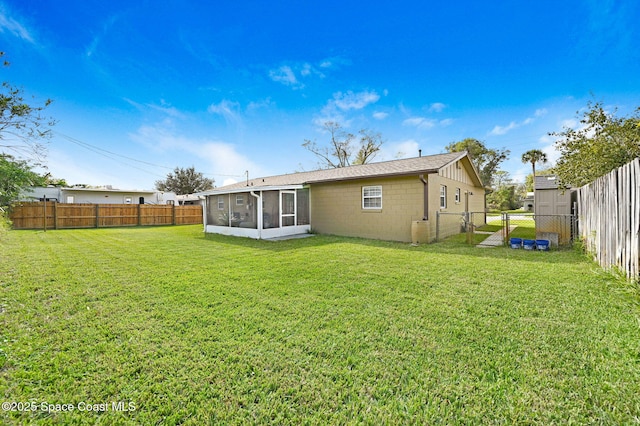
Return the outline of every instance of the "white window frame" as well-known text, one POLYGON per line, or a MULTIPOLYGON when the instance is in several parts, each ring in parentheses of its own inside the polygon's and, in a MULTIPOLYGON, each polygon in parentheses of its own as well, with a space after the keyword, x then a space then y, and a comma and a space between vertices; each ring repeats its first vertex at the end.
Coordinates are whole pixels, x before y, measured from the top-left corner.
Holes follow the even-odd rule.
POLYGON ((131 196, 124 196, 124 204, 133 204, 133 197, 131 196))
POLYGON ((236 197, 236 206, 240 206, 244 205, 244 195, 242 194, 237 194, 236 197))
POLYGON ((374 185, 372 186, 362 186, 362 209, 367 210, 378 210, 382 209, 382 185, 374 185), (373 206, 370 205, 368 206, 365 205, 365 200, 375 200, 379 200, 379 205, 373 206), (372 194, 371 191, 376 191, 377 193, 372 194))
POLYGON ((219 195, 217 200, 218 210, 224 210, 224 196, 220 195, 219 195))
POLYGON ((445 185, 441 185, 440 188, 440 208, 442 209, 446 209, 447 207, 447 186, 445 185))
POLYGON ((456 188, 455 193, 455 203, 458 204, 461 202, 461 188, 456 188))

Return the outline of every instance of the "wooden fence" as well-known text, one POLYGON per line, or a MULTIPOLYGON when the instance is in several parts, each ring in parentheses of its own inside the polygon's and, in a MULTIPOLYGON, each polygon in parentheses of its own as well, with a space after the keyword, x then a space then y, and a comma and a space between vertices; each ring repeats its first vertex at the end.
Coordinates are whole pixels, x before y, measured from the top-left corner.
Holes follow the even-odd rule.
POLYGON ((15 204, 12 208, 10 219, 12 220, 14 229, 57 229, 80 228, 116 227, 125 226, 168 225, 197 224, 202 224, 202 206, 198 205, 179 206, 171 205, 127 204, 69 204, 53 202, 26 202, 15 204))
POLYGON ((618 267, 632 280, 638 280, 640 276, 640 159, 636 159, 626 165, 613 171, 578 190, 579 231, 588 251, 592 252, 602 267, 607 268, 618 267))

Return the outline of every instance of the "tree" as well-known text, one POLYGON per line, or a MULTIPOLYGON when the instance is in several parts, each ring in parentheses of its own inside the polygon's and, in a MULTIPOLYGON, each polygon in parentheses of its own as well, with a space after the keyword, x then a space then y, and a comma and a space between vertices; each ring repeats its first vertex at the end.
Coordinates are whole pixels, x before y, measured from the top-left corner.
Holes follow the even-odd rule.
MULTIPOLYGON (((46 154, 46 148, 45 141, 51 137, 51 128, 56 122, 42 115, 43 110, 52 103, 51 99, 46 100, 43 106, 33 106, 26 102, 22 90, 5 81, 1 84, 0 95, 0 207, 9 206, 18 196, 23 189, 29 186, 43 185, 46 180, 33 171, 33 167, 40 166, 46 154)), ((7 68, 10 64, 5 60, 3 64, 7 68)), ((0 58, 4 57, 4 52, 0 52, 0 58)))
POLYGON ((500 164, 508 158, 510 151, 506 149, 490 149, 485 146, 483 142, 473 138, 467 138, 461 141, 449 144, 445 148, 449 153, 467 151, 479 172, 482 181, 484 185, 491 185, 493 181, 493 177, 496 172, 500 164))
POLYGON ((619 117, 615 115, 617 110, 608 113, 600 102, 593 103, 589 102, 587 109, 580 120, 580 127, 576 129, 566 127, 560 132, 553 132, 549 134, 558 138, 555 144, 561 155, 554 168, 556 174, 562 186, 567 187, 572 186, 577 187, 585 185, 640 156, 640 107, 629 117, 619 117))
POLYGON ((6 207, 10 207, 11 203, 16 200, 23 189, 30 186, 38 186, 45 184, 45 178, 34 172, 29 162, 24 160, 18 160, 11 156, 6 154, 0 154, 0 208, 6 207))
MULTIPOLYGON (((40 165, 46 155, 46 148, 45 141, 51 137, 52 133, 51 127, 55 125, 55 120, 43 116, 43 110, 53 102, 48 98, 42 106, 32 106, 25 101, 22 89, 13 86, 6 81, 1 84, 0 103, 0 149, 3 153, 10 151, 17 156, 35 161, 36 165, 40 165)), ((4 67, 9 66, 9 62, 4 61, 4 67)), ((0 52, 0 58, 4 56, 4 52, 0 52)))
POLYGON ((204 177, 202 173, 196 172, 194 166, 186 169, 176 167, 173 172, 168 174, 165 180, 155 182, 156 189, 160 191, 169 191, 174 192, 178 195, 190 194, 193 193, 213 189, 215 181, 204 177))
POLYGON ((536 163, 547 163, 548 159, 546 153, 540 150, 534 149, 523 153, 522 158, 522 163, 530 163, 532 166, 534 180, 536 175, 535 167, 536 163))
POLYGON ((520 186, 513 182, 507 171, 498 171, 494 173, 492 185, 493 189, 487 196, 487 204, 490 209, 505 210, 513 210, 521 207, 521 190, 520 186))
POLYGON ((326 168, 338 168, 353 165, 369 163, 375 156, 383 143, 380 133, 374 133, 367 129, 362 129, 358 132, 359 137, 345 131, 339 123, 330 121, 324 123, 324 127, 328 132, 330 136, 330 141, 328 146, 319 146, 316 141, 307 140, 301 145, 321 159, 321 167, 326 168))

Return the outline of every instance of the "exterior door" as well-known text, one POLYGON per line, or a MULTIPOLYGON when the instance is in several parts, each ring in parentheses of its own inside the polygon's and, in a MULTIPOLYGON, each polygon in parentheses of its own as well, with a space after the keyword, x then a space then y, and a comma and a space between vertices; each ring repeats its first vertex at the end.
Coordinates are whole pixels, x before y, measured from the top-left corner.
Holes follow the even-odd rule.
POLYGON ((281 191, 280 194, 281 203, 280 201, 281 209, 281 226, 294 226, 296 223, 296 191, 281 191))

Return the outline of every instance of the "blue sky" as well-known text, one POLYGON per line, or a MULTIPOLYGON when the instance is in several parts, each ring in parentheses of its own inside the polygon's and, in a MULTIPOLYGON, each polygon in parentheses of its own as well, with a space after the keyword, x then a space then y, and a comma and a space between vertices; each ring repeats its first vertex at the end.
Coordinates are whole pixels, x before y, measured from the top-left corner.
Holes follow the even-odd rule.
POLYGON ((520 182, 531 169, 519 160, 524 151, 541 148, 553 159, 557 158, 549 132, 578 124, 576 113, 594 100, 625 116, 640 105, 640 3, 636 1, 588 1, 436 2, 410 1, 383 2, 217 1, 49 1, 0 0, 0 48, 12 65, 1 70, 3 80, 21 87, 39 103, 50 97, 54 102, 46 111, 58 121, 49 148, 48 169, 73 184, 107 185, 129 189, 148 189, 175 167, 193 167, 215 179, 217 185, 243 179, 245 171, 252 177, 316 169, 318 160, 301 146, 305 139, 328 141, 321 124, 336 120, 352 133, 364 128, 381 133, 386 143, 375 161, 406 157, 445 152, 445 145, 471 136, 491 147, 511 149, 511 158, 502 167, 520 182))

